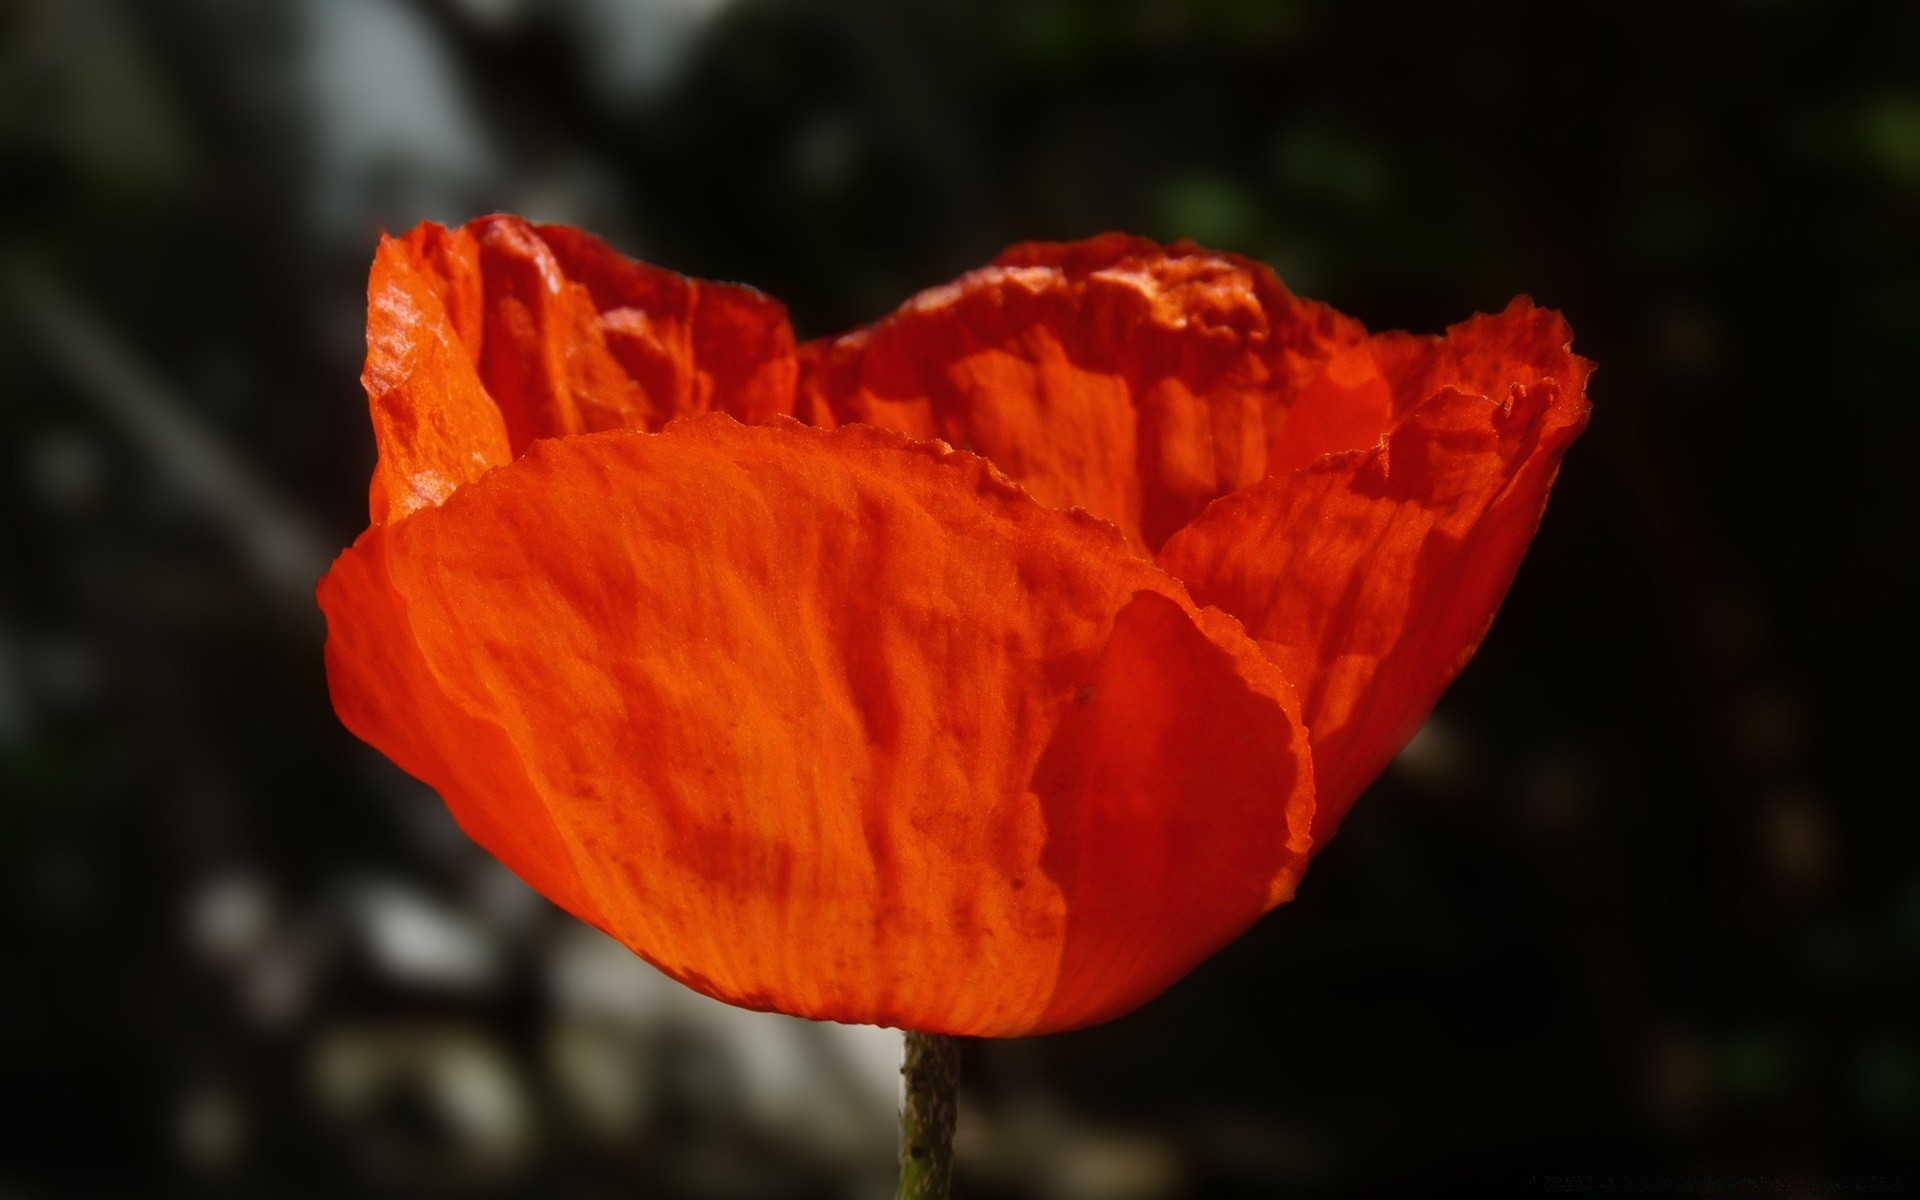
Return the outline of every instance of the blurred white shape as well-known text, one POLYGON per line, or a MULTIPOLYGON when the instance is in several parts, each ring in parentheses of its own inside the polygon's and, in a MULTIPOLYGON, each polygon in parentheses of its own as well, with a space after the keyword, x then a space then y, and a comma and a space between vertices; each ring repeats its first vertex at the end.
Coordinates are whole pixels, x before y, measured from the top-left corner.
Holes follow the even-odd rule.
POLYGON ((591 83, 603 100, 618 105, 642 100, 671 84, 712 22, 720 16, 733 0, 566 0, 562 10, 571 25, 591 83))
POLYGON ((651 1036, 694 1039, 716 1054, 741 1094, 747 1120, 812 1144, 854 1154, 892 1147, 894 1114, 899 1094, 902 1035, 896 1030, 813 1021, 737 1008, 706 997, 671 980, 613 940, 581 925, 565 930, 552 944, 549 976, 564 1019, 612 1026, 651 1036))
POLYGON ((183 914, 185 942, 206 961, 223 970, 236 988, 241 1008, 260 1026, 270 1029, 284 1028, 298 1015, 305 1002, 314 967, 314 941, 283 921, 273 896, 261 878, 247 871, 233 870, 204 879, 188 900, 183 914))
POLYGON ((631 1138, 642 1125, 650 1104, 649 1073, 643 1070, 634 1037, 628 1032, 585 1023, 571 1022, 558 1025, 549 1035, 546 1046, 548 1064, 559 1087, 588 1131, 616 1145, 631 1138))
POLYGON ((970 1106, 963 1106, 956 1134, 955 1158, 973 1177, 1053 1200, 1145 1200, 1182 1194, 1187 1176, 1186 1156, 1171 1139, 1155 1131, 1099 1126, 1037 1096, 1026 1098, 990 1116, 970 1106))
POLYGON ((1088 1132, 1065 1144, 1047 1174, 1046 1194, 1061 1200, 1148 1200, 1180 1194, 1184 1171, 1177 1149, 1165 1139, 1144 1135, 1104 1135, 1088 1132))
POLYGON ((189 939, 198 951, 214 962, 224 965, 236 964, 260 950, 268 938, 274 918, 272 901, 260 879, 244 874, 230 874, 216 877, 204 883, 189 903, 187 922, 189 939))
POLYGON ((392 0, 306 0, 302 7, 305 59, 301 65, 314 133, 316 221, 341 237, 362 238, 370 215, 379 215, 401 228, 423 218, 446 219, 469 208, 475 193, 499 177, 496 149, 473 116, 475 109, 444 45, 421 12, 392 0))
POLYGON ((568 927, 553 938, 547 973, 560 1011, 570 1017, 638 1030, 672 1021, 683 1005, 691 1009, 691 1002, 677 993, 691 994, 608 937, 582 927, 568 927))
POLYGON ((535 223, 569 224, 592 229, 634 248, 630 238, 620 238, 619 229, 631 214, 626 211, 627 201, 621 184, 588 156, 574 155, 543 163, 540 170, 524 172, 516 177, 510 199, 510 210, 535 223))
POLYGON ((251 1017, 265 1028, 285 1028, 298 1016, 307 998, 314 971, 312 950, 304 939, 283 939, 270 942, 248 962, 241 982, 242 1000, 251 1017))
POLYGON ((444 1043, 430 1076, 434 1095, 450 1122, 465 1132, 472 1143, 489 1151, 489 1156, 503 1161, 520 1158, 531 1135, 531 1116, 526 1099, 509 1064, 489 1043, 473 1038, 457 1038, 444 1043))
POLYGON ((411 1153, 426 1161, 497 1171, 523 1160, 531 1148, 534 1134, 531 1104, 511 1063, 492 1044, 456 1027, 335 1028, 317 1039, 310 1064, 313 1088, 322 1107, 339 1121, 381 1121, 389 1098, 403 1094, 424 1101, 433 1129, 411 1153))
POLYGON ((469 917, 404 886, 390 883, 369 883, 357 888, 353 909, 375 968, 391 979, 410 985, 473 991, 486 989, 498 978, 503 966, 499 949, 487 931, 469 917))
POLYGON ((808 1022, 811 1029, 847 1064, 854 1079, 858 1080, 872 1105, 891 1114, 904 1102, 904 1081, 901 1070, 904 1052, 902 1031, 865 1025, 851 1025, 834 1022, 808 1022))
POLYGON ((1472 749, 1465 738, 1449 723, 1437 717, 1430 717, 1393 759, 1394 768, 1412 781, 1426 788, 1441 789, 1462 786, 1471 774, 1472 749))

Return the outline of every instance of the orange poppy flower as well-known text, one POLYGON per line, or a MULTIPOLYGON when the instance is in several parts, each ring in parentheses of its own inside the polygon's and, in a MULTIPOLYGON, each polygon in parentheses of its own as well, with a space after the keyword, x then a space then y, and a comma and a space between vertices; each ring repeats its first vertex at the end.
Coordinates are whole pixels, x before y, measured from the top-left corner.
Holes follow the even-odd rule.
POLYGON ((1587 372, 1560 317, 1522 300, 1435 338, 1382 334, 1287 291, 1267 267, 1243 258, 1123 236, 1024 245, 857 333, 796 347, 782 306, 749 288, 693 281, 626 259, 583 233, 495 216, 452 231, 429 225, 381 245, 371 276, 366 384, 379 451, 367 529, 321 582, 331 694, 345 725, 440 793, 466 831, 544 895, 697 990, 746 1007, 954 1034, 1010 1036, 1085 1026, 1141 1005, 1291 894, 1308 860, 1474 652, 1536 528, 1561 456, 1585 423, 1587 372))

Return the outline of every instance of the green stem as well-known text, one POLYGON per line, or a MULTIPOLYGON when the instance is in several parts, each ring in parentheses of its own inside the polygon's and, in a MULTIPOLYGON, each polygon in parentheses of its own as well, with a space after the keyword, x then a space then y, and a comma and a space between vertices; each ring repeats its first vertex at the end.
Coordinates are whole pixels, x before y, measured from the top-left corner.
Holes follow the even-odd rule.
POLYGON ((956 1122, 959 1057, 957 1040, 946 1036, 907 1031, 902 1072, 905 1078, 905 1100, 901 1116, 901 1175, 896 1200, 948 1200, 952 1173, 952 1142, 956 1122))

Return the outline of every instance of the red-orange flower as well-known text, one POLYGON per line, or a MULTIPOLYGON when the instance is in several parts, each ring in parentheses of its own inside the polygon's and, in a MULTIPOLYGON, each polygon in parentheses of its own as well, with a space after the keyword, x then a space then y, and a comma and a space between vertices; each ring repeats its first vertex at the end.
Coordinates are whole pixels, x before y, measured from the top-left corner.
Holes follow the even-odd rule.
POLYGON ((1523 300, 1434 338, 1383 334, 1288 292, 1267 267, 1238 257, 1111 234, 1075 244, 1027 243, 860 332, 796 347, 782 307, 749 288, 698 282, 627 260, 580 232, 495 216, 452 231, 426 225, 381 246, 370 281, 368 389, 379 452, 368 528, 321 582, 331 692, 347 726, 440 792, 466 831, 542 893, 699 991, 745 1006, 954 1034, 1017 1035, 1091 1024, 1142 1004, 1291 894, 1306 862, 1475 650, 1536 528, 1562 454, 1585 423, 1588 363, 1569 352, 1565 322, 1523 300))

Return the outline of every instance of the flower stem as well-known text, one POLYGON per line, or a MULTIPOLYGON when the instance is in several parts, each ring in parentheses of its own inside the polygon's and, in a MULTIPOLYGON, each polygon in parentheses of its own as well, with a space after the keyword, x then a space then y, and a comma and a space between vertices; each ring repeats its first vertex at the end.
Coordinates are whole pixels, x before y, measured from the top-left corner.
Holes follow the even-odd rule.
POLYGON ((953 1136, 956 1122, 959 1057, 957 1040, 947 1036, 906 1031, 903 1071, 905 1079, 905 1099, 901 1117, 901 1176, 896 1200, 947 1200, 951 1185, 953 1136))

